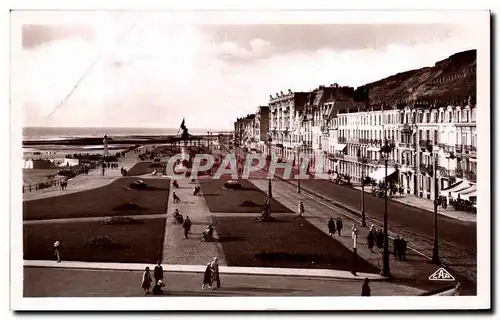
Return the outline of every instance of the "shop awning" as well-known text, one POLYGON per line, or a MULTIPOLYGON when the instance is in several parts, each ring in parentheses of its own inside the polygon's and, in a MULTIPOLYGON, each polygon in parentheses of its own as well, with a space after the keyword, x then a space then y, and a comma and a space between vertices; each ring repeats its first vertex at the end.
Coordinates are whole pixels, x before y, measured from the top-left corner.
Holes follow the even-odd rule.
POLYGON ((452 192, 451 193, 451 197, 455 199, 460 195, 460 199, 464 199, 464 195, 471 193, 477 190, 476 187, 476 185, 472 185, 470 186, 466 186, 462 189, 452 192))
POLYGON ((380 150, 380 148, 378 147, 370 147, 366 150, 368 151, 375 152, 379 152, 380 150))
MULTIPOLYGON (((369 174, 369 177, 377 181, 383 181, 385 178, 385 167, 382 167, 369 174)), ((392 168, 387 168, 387 178, 396 172, 396 169, 392 168)))
POLYGON ((336 145, 335 146, 335 150, 340 151, 344 150, 346 146, 346 144, 338 144, 336 145))
POLYGON ((473 191, 471 192, 466 194, 460 195, 461 199, 466 200, 471 200, 469 199, 477 197, 477 191, 473 191))
POLYGON ((461 190, 467 188, 471 186, 470 184, 466 183, 463 180, 459 182, 446 189, 441 190, 440 195, 448 197, 451 196, 451 192, 455 192, 459 190, 461 190))

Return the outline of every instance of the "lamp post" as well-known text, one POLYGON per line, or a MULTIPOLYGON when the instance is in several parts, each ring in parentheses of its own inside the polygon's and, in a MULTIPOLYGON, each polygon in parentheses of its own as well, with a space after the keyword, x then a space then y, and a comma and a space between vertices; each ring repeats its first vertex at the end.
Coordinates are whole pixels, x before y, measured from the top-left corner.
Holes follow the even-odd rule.
POLYGON ((385 193, 384 218, 384 239, 383 262, 383 267, 381 275, 385 277, 390 277, 389 256, 388 239, 389 241, 388 234, 388 223, 387 200, 387 192, 388 186, 387 175, 388 161, 391 153, 395 146, 393 142, 385 139, 384 144, 381 148, 380 152, 384 159, 385 165, 385 174, 384 189, 385 193))
POLYGON ((296 147, 297 163, 298 172, 297 181, 297 193, 301 193, 300 176, 300 163, 301 163, 300 159, 300 155, 299 151, 301 147, 301 145, 297 145, 296 147))
POLYGON ((433 173, 434 181, 434 241, 432 257, 431 263, 440 264, 439 252, 438 233, 438 214, 437 210, 438 206, 438 191, 437 168, 437 163, 438 157, 437 150, 433 150, 433 145, 429 143, 428 146, 428 150, 431 154, 434 164, 434 175, 433 173))
MULTIPOLYGON (((271 153, 271 145, 272 139, 270 136, 268 139, 268 155, 269 159, 268 168, 268 172, 269 174, 270 167, 270 163, 272 158, 271 153)), ((270 200, 272 197, 272 185, 271 178, 269 178, 268 181, 268 196, 270 200)))
POLYGON ((362 154, 360 158, 361 162, 361 183, 362 187, 361 200, 362 200, 361 205, 361 210, 362 226, 365 227, 366 227, 365 211, 364 194, 364 168, 367 161, 367 160, 362 154))

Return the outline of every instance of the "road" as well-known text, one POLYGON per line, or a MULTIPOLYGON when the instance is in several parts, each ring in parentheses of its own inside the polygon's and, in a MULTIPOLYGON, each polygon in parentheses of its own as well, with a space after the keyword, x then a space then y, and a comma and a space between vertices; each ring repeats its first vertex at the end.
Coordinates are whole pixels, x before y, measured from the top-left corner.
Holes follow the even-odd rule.
MULTIPOLYGON (((360 296, 362 282, 358 281, 324 279, 299 277, 273 276, 227 275, 221 275, 222 289, 201 291, 202 274, 188 273, 167 273, 164 280, 166 284, 165 291, 167 296, 360 296)), ((24 267, 24 297, 140 297, 145 295, 140 286, 142 271, 83 270, 51 268, 24 267)), ((423 292, 422 290, 393 283, 373 281, 370 284, 372 296, 417 295, 423 292)))
MULTIPOLYGON (((443 263, 473 281, 477 281, 477 230, 476 223, 463 221, 439 215, 438 222, 440 257, 443 263)), ((394 234, 402 236, 407 240, 409 244, 427 256, 431 256, 434 240, 434 214, 428 211, 388 200, 388 222, 389 230, 394 234)), ((314 193, 330 203, 338 203, 352 212, 359 214, 361 206, 361 191, 356 189, 338 185, 323 179, 305 179, 301 181, 301 189, 314 193)), ((378 226, 383 226, 384 212, 384 199, 373 196, 365 191, 365 211, 368 223, 372 223, 378 226)), ((254 174, 251 178, 263 178, 267 172, 263 170, 254 174)), ((276 170, 276 176, 283 177, 283 170, 276 170)), ((290 185, 297 186, 296 180, 286 180, 290 185)))

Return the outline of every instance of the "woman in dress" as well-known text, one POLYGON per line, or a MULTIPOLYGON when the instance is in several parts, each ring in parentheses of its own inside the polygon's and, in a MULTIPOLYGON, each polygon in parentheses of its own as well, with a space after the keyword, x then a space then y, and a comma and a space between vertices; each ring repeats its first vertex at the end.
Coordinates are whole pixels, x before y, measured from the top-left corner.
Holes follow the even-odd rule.
POLYGON ((151 286, 152 280, 151 276, 149 271, 150 271, 149 267, 146 267, 142 277, 142 287, 146 295, 147 293, 148 295, 151 286))
POLYGON ((208 263, 205 271, 202 285, 201 289, 204 290, 206 285, 207 286, 209 287, 207 288, 211 288, 211 278, 212 274, 211 269, 211 263, 208 263))

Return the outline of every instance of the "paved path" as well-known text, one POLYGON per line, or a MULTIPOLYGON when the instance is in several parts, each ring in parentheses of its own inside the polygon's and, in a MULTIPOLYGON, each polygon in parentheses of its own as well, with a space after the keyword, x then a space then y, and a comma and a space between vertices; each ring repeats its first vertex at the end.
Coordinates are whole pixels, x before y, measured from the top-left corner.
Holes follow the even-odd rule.
MULTIPOLYGON (((324 269, 310 269, 288 268, 268 268, 220 266, 219 270, 221 274, 259 275, 292 276, 330 278, 340 279, 359 280, 361 281, 367 278, 374 281, 386 279, 377 274, 363 273, 358 273, 356 277, 347 271, 324 269)), ((24 260, 24 266, 29 267, 42 267, 59 268, 82 269, 116 270, 139 271, 143 271, 148 264, 136 263, 98 263, 94 262, 64 261, 58 263, 54 261, 40 260, 24 260)), ((206 263, 199 265, 162 264, 164 271, 171 272, 204 273, 206 267, 206 263)), ((154 270, 154 265, 149 265, 150 269, 154 270)))
MULTIPOLYGON (((368 233, 368 228, 360 227, 360 222, 357 217, 339 208, 311 196, 305 192, 298 194, 295 187, 283 181, 277 180, 273 180, 273 197, 281 203, 292 210, 296 210, 298 201, 303 201, 306 211, 305 218, 312 224, 322 231, 328 234, 327 225, 329 219, 334 218, 341 217, 344 223, 344 234, 340 237, 335 235, 335 239, 341 243, 350 250, 352 250, 352 241, 350 230, 353 224, 356 223, 360 232, 358 242, 358 251, 359 256, 376 266, 383 265, 382 254, 377 251, 371 252, 367 247, 367 242, 366 237, 368 233)), ((440 267, 430 263, 427 258, 414 251, 407 252, 407 261, 395 260, 391 254, 390 261, 390 266, 392 275, 399 280, 421 287, 431 290, 441 284, 428 280, 428 277, 440 267)), ((471 294, 476 292, 476 284, 473 282, 452 272, 456 279, 463 282, 467 293, 471 294)), ((253 184, 264 192, 267 191, 267 182, 264 180, 251 180, 253 184)), ((469 265, 462 267, 456 266, 463 272, 472 269, 469 265)), ((390 232, 389 236, 394 237, 396 234, 390 232)), ((383 225, 377 222, 376 226, 380 227, 383 225)), ((389 247, 392 252, 392 240, 389 247)), ((409 244, 410 248, 412 244, 410 240, 409 244)), ((366 222, 370 223, 371 219, 366 222)))
MULTIPOLYGON (((183 310, 187 307, 182 304, 168 305, 168 296, 200 296, 204 297, 227 296, 312 296, 359 296, 361 292, 361 281, 356 281, 299 277, 221 274, 222 289, 201 291, 202 274, 167 272, 164 279, 165 283, 166 309, 183 310)), ((78 270, 55 268, 42 268, 24 267, 24 297, 143 297, 144 293, 140 287, 142 272, 138 271, 78 270)), ((370 283, 372 296, 409 296, 421 294, 421 290, 383 281, 375 281, 370 283)), ((331 309, 342 309, 337 305, 330 305, 331 309)))
MULTIPOLYGON (((61 195, 68 194, 101 187, 111 183, 122 176, 119 169, 106 169, 105 176, 102 176, 102 172, 100 168, 97 168, 90 171, 88 175, 82 174, 75 177, 69 180, 67 188, 65 190, 61 190, 59 186, 30 192, 23 193, 23 201, 27 201, 53 197, 61 195)), ((134 156, 133 152, 129 152, 123 157, 118 159, 119 168, 120 166, 127 170, 134 166, 138 161, 136 156, 134 156)))
MULTIPOLYGON (((203 196, 193 196, 193 189, 196 184, 191 184, 189 179, 178 180, 179 188, 174 188, 171 184, 168 206, 168 217, 166 221, 163 255, 163 264, 175 263, 188 265, 193 264, 205 265, 215 257, 218 257, 220 266, 227 265, 220 242, 216 241, 210 242, 201 242, 200 240, 203 232, 208 224, 212 223, 211 216, 203 196), (172 213, 178 208, 180 212, 184 217, 189 216, 192 222, 191 233, 188 239, 184 238, 184 231, 181 225, 174 224, 172 213), (180 199, 180 203, 173 203, 173 192, 175 192, 180 199)), ((217 234, 214 233, 215 238, 218 239, 217 234)))

